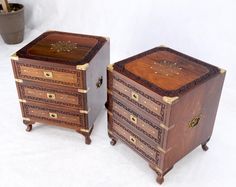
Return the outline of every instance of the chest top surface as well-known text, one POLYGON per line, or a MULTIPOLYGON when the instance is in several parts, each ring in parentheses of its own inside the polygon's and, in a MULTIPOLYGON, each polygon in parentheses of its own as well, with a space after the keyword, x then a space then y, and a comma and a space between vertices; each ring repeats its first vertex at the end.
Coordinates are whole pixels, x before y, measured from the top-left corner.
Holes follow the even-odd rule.
POLYGON ((106 41, 106 39, 102 37, 78 34, 68 33, 56 31, 50 31, 44 33, 37 38, 21 49, 16 53, 19 57, 52 62, 57 63, 72 65, 82 65, 89 62, 96 54, 106 41))
POLYGON ((140 83, 161 95, 172 96, 180 95, 192 87, 208 79, 214 75, 219 72, 219 68, 188 56, 173 50, 169 48, 163 47, 158 47, 145 52, 121 61, 114 64, 114 69, 123 74, 136 81, 140 83))

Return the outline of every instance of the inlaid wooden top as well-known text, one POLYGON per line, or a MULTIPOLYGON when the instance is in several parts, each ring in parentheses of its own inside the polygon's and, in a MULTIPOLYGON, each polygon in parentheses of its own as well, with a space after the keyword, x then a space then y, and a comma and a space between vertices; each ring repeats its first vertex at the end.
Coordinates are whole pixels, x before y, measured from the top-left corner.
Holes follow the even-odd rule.
POLYGON ((193 58, 168 48, 162 47, 158 47, 125 60, 119 62, 114 65, 114 69, 149 88, 162 95, 173 96, 178 95, 182 93, 186 90, 203 81, 214 75, 216 73, 220 70, 216 67, 193 58))
POLYGON ((30 43, 26 46, 17 52, 17 56, 27 58, 39 60, 48 61, 59 63, 63 63, 73 65, 81 65, 87 63, 94 57, 98 50, 102 47, 106 40, 106 39, 101 37, 69 33, 54 31, 44 33, 30 43))

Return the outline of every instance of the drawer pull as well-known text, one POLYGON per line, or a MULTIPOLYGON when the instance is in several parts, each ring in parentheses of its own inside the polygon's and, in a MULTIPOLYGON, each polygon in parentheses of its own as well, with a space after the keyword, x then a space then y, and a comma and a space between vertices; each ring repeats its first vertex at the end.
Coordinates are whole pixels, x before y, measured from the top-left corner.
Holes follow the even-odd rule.
POLYGON ((200 120, 200 115, 196 116, 190 121, 188 125, 190 129, 191 128, 192 128, 198 125, 200 120))
POLYGON ((56 94, 48 93, 47 94, 47 98, 50 99, 54 100, 56 96, 54 95, 56 94))
POLYGON ((136 144, 136 139, 132 136, 130 136, 130 142, 134 144, 136 144))
POLYGON ((48 71, 44 71, 44 76, 47 78, 53 78, 53 76, 52 72, 48 71))
POLYGON ((131 98, 136 101, 138 102, 139 98, 139 95, 137 93, 133 92, 131 94, 131 98))
POLYGON ((135 124, 137 124, 137 118, 132 115, 130 115, 130 120, 135 124))
POLYGON ((49 113, 50 118, 57 119, 57 117, 58 117, 56 113, 49 113))

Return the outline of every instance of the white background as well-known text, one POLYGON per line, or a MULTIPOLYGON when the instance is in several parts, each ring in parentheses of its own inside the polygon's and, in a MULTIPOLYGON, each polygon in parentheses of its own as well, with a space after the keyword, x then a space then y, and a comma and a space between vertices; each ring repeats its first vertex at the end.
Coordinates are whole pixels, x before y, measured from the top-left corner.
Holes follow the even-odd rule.
POLYGON ((84 144, 84 140, 82 136, 70 130, 51 126, 35 126, 30 134, 25 132, 22 120, 12 71, 9 56, 43 32, 47 30, 59 30, 63 31, 107 36, 111 38, 111 63, 163 44, 187 54, 226 69, 227 73, 212 139, 208 144, 210 148, 208 152, 203 152, 200 146, 176 164, 174 168, 165 176, 164 186, 198 187, 203 186, 236 186, 236 145, 235 141, 236 89, 236 67, 235 63, 236 47, 236 5, 235 0, 177 0, 121 0, 117 1, 111 0, 42 0, 38 1, 32 0, 17 0, 26 6, 26 29, 24 42, 18 45, 6 45, 0 38, 0 187, 40 187, 44 186, 61 187, 130 186, 157 186, 155 180, 156 176, 145 161, 126 146, 120 142, 114 147, 110 146, 106 128, 107 124, 106 119, 105 108, 96 122, 92 137, 92 144, 88 146, 84 144))

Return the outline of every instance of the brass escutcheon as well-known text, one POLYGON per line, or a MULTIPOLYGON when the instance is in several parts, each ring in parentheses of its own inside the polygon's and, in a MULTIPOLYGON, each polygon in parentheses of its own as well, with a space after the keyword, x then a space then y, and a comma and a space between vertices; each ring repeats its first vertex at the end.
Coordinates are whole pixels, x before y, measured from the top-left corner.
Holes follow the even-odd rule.
POLYGON ((44 71, 44 76, 47 78, 53 78, 53 76, 52 72, 48 71, 44 71))
POLYGON ((58 115, 55 113, 49 113, 49 117, 55 119, 57 119, 58 115))
POLYGON ((135 116, 131 115, 130 114, 130 119, 133 123, 137 124, 137 118, 135 116))
POLYGON ((136 144, 136 139, 132 136, 130 136, 130 142, 134 144, 136 144))
POLYGON ((198 125, 200 120, 200 115, 197 115, 199 116, 195 116, 191 121, 190 120, 188 125, 190 129, 191 128, 192 128, 198 125))
POLYGON ((131 98, 136 101, 138 102, 139 98, 139 95, 137 93, 133 92, 131 94, 131 98))
POLYGON ((54 100, 56 98, 55 94, 49 93, 47 93, 47 98, 50 99, 54 100))

